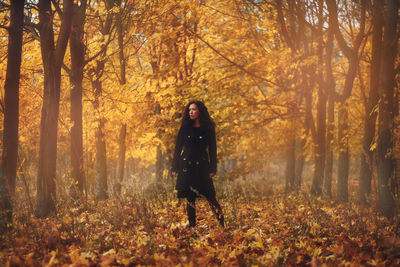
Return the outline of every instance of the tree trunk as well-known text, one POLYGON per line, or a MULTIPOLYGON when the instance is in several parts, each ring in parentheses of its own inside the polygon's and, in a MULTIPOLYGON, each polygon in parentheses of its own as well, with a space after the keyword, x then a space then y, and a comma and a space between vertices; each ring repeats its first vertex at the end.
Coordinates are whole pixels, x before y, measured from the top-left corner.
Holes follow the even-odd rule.
POLYGON ((318 106, 317 115, 317 133, 315 147, 315 170, 312 184, 311 193, 318 196, 322 195, 322 190, 324 173, 325 163, 325 146, 326 124, 326 98, 325 94, 322 90, 322 88, 319 88, 318 93, 318 99, 317 108, 318 106))
POLYGON ((340 95, 339 118, 339 141, 338 180, 337 188, 339 189, 337 193, 339 202, 346 202, 348 199, 348 182, 349 164, 348 131, 348 121, 347 101, 351 95, 353 87, 354 80, 357 73, 360 58, 358 54, 362 41, 365 37, 364 35, 366 15, 366 0, 361 0, 359 31, 352 42, 352 46, 349 47, 339 28, 337 9, 337 5, 335 0, 326 0, 329 12, 329 26, 332 27, 338 44, 341 50, 348 60, 349 64, 345 79, 345 82, 342 94, 340 95))
POLYGON ((338 122, 338 137, 339 147, 338 170, 337 193, 337 200, 340 202, 348 202, 348 186, 349 164, 349 160, 348 137, 348 118, 347 103, 341 103, 339 107, 338 122))
POLYGON ((317 114, 317 129, 315 138, 314 142, 315 148, 315 168, 314 175, 312 183, 311 193, 318 196, 322 195, 322 190, 324 174, 325 164, 325 156, 326 121, 326 94, 324 91, 325 83, 322 81, 324 80, 322 67, 323 63, 323 46, 322 42, 323 38, 323 33, 322 26, 324 22, 323 19, 323 2, 319 0, 318 5, 318 35, 319 39, 318 44, 318 67, 317 74, 319 82, 318 83, 318 91, 317 114))
MULTIPOLYGON (((288 7, 287 18, 284 17, 282 0, 276 0, 277 18, 283 40, 286 42, 294 56, 300 50, 304 55, 308 55, 309 51, 308 49, 309 41, 304 35, 305 31, 305 13, 301 5, 296 1, 287 1, 288 7), (288 26, 286 26, 286 22, 288 22, 288 26)), ((304 160, 303 149, 305 140, 301 138, 299 145, 299 150, 297 161, 296 158, 296 135, 293 128, 293 132, 288 137, 286 167, 286 191, 290 191, 294 189, 298 190, 301 186, 301 183, 304 160)), ((302 90, 305 90, 306 106, 306 118, 305 116, 306 133, 308 133, 310 128, 312 132, 315 127, 311 126, 313 122, 311 110, 312 102, 312 93, 307 91, 313 87, 307 84, 306 78, 304 78, 302 82, 302 90)), ((307 67, 302 68, 303 77, 307 76, 308 72, 307 67)))
POLYGON ((71 105, 70 109, 72 126, 71 131, 71 165, 72 169, 71 172, 72 180, 71 195, 74 200, 82 197, 85 181, 83 154, 83 141, 82 118, 82 84, 84 67, 85 45, 83 41, 85 19, 86 5, 86 1, 81 1, 81 6, 75 5, 74 7, 73 24, 72 23, 73 30, 70 36, 71 69, 71 74, 70 78, 71 84, 71 105))
POLYGON ((369 200, 371 193, 371 187, 373 159, 374 152, 370 149, 374 141, 377 112, 377 106, 379 97, 378 93, 379 87, 379 76, 381 59, 382 41, 382 34, 383 20, 382 15, 383 1, 379 1, 375 0, 373 4, 373 15, 372 22, 373 26, 372 45, 372 56, 370 74, 370 89, 365 109, 363 146, 362 148, 361 159, 360 175, 359 198, 360 202, 365 203, 369 200))
POLYGON ((96 131, 96 196, 97 200, 104 200, 108 198, 108 193, 107 172, 107 166, 106 149, 106 145, 103 132, 104 124, 103 119, 100 119, 98 123, 98 127, 96 131))
POLYGON ((286 186, 285 188, 286 192, 290 192, 294 189, 295 175, 295 165, 296 161, 295 146, 295 142, 296 138, 295 136, 293 126, 288 136, 287 150, 286 167, 286 186))
POLYGON ((333 161, 333 150, 332 148, 334 136, 334 111, 335 103, 333 97, 328 98, 328 122, 326 138, 326 161, 324 177, 324 190, 327 197, 330 198, 332 197, 332 183, 333 161))
POLYGON ((157 182, 161 182, 162 181, 163 167, 163 154, 161 149, 161 145, 160 143, 157 147, 156 164, 156 176, 157 182))
MULTIPOLYGON (((125 138, 126 140, 126 125, 124 122, 121 127, 119 138, 119 155, 117 167, 117 176, 115 180, 115 191, 118 196, 121 192, 121 184, 123 180, 125 163, 126 143, 125 138)), ((123 38, 124 34, 123 29, 123 21, 122 17, 123 9, 121 6, 117 19, 118 41, 119 50, 120 72, 120 84, 122 85, 126 84, 126 60, 124 54, 124 49, 123 38)))
POLYGON ((63 3, 64 8, 60 31, 58 35, 57 44, 54 43, 53 19, 50 0, 39 0, 39 25, 40 41, 43 65, 44 73, 44 85, 43 104, 41 116, 40 138, 39 161, 37 183, 36 214, 39 217, 45 217, 56 211, 56 183, 55 185, 56 173, 57 141, 58 120, 60 93, 61 69, 71 29, 73 0, 64 0, 63 3))
POLYGON ((332 182, 333 160, 333 149, 332 149, 334 137, 334 133, 335 123, 334 119, 335 105, 335 80, 333 75, 332 64, 333 45, 334 37, 334 31, 332 25, 330 25, 328 31, 328 38, 326 48, 326 82, 328 101, 328 112, 327 110, 328 122, 326 136, 326 158, 324 178, 324 190, 327 197, 330 198, 332 197, 332 182))
POLYGON ((297 138, 296 143, 297 150, 298 152, 296 153, 297 157, 295 164, 295 180, 294 182, 295 186, 295 190, 298 191, 301 189, 302 177, 302 176, 304 165, 305 158, 304 154, 305 138, 297 138))
MULTIPOLYGON (((103 130, 105 121, 104 117, 100 112, 100 98, 102 94, 102 84, 101 79, 104 73, 105 62, 108 43, 103 45, 99 54, 102 58, 96 61, 96 64, 88 72, 91 82, 94 95, 94 99, 93 104, 94 108, 97 113, 97 126, 95 138, 96 148, 96 196, 97 200, 104 200, 108 198, 108 187, 107 164, 106 146, 104 133, 103 130)), ((105 3, 107 11, 106 19, 104 24, 100 21, 101 26, 99 31, 105 36, 111 34, 111 28, 113 20, 113 12, 109 11, 113 8, 114 1, 110 0, 106 0, 105 3)))
POLYGON ((4 91, 4 119, 2 163, 0 167, 0 233, 7 229, 7 224, 12 222, 12 208, 11 199, 14 195, 16 178, 18 149, 18 133, 19 111, 19 87, 22 47, 23 29, 24 7, 25 1, 11 0, 10 13, 9 39, 6 77, 4 91))
POLYGON ((126 83, 126 59, 124 55, 124 41, 123 20, 122 15, 123 17, 123 10, 121 6, 120 9, 117 19, 118 40, 119 53, 120 69, 120 84, 123 85, 126 83))
POLYGON ((391 217, 394 215, 395 203, 391 188, 391 184, 395 176, 395 160, 393 152, 393 148, 394 105, 394 94, 395 80, 394 61, 396 57, 398 37, 396 33, 398 14, 398 0, 385 0, 384 19, 383 42, 380 78, 380 84, 379 97, 380 95, 379 110, 378 137, 377 157, 378 173, 378 209, 385 217, 391 217))
POLYGON ((127 128, 126 124, 122 124, 120 131, 119 140, 119 155, 117 167, 117 177, 116 181, 115 190, 117 195, 120 195, 121 191, 121 184, 123 180, 124 174, 125 159, 126 143, 126 128, 127 128))
MULTIPOLYGON (((107 163, 106 146, 104 132, 103 133, 104 123, 105 120, 101 114, 98 114, 96 134, 95 133, 96 155, 96 162, 95 166, 96 170, 96 200, 104 200, 108 198, 108 186, 107 163)), ((102 82, 99 80, 102 76, 105 62, 102 60, 98 60, 95 67, 89 71, 93 90, 94 92, 94 100, 93 105, 96 112, 99 113, 100 103, 100 97, 102 93, 102 82), (92 77, 96 77, 95 81, 92 77)))

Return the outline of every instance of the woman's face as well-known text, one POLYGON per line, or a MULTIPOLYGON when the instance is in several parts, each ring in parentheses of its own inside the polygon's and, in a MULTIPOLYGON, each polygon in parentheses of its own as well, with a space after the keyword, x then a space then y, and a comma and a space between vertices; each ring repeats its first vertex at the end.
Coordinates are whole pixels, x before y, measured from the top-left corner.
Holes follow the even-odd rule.
POLYGON ((194 103, 189 106, 189 115, 191 120, 195 120, 199 118, 199 113, 200 113, 198 108, 196 104, 194 103))

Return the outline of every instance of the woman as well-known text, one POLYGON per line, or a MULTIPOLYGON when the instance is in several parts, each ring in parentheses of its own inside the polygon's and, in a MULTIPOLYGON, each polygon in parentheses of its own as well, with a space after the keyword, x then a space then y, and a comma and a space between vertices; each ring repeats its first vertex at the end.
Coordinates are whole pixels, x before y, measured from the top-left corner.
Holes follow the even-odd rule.
POLYGON ((224 226, 224 219, 221 207, 216 199, 216 195, 214 185, 212 179, 215 175, 217 168, 215 125, 211 118, 205 105, 200 101, 193 100, 187 105, 184 113, 182 123, 177 137, 172 165, 172 176, 178 175, 176 186, 178 193, 178 198, 187 198, 187 212, 190 227, 194 227, 196 223, 195 199, 201 196, 205 197, 208 201, 221 226, 224 226))

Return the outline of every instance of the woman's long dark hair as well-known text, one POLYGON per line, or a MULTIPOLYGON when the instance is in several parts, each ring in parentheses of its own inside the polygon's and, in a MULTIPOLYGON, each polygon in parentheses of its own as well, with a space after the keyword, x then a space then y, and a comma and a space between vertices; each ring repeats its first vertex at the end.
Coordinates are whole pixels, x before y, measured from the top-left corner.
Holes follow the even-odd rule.
POLYGON ((187 105, 184 112, 181 127, 190 126, 194 124, 194 120, 191 120, 189 114, 189 108, 191 104, 196 104, 199 110, 199 119, 201 127, 203 127, 207 129, 213 129, 215 128, 215 124, 213 120, 212 120, 206 107, 203 102, 202 102, 198 100, 191 100, 187 105))

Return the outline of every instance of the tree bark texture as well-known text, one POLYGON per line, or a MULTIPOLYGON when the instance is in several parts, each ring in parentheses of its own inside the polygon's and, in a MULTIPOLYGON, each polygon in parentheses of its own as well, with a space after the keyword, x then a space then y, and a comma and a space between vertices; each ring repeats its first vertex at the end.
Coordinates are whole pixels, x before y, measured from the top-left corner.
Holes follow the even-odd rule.
MULTIPOLYGON (((101 59, 96 61, 96 66, 89 70, 89 74, 94 94, 94 98, 93 104, 94 108, 97 113, 97 126, 95 138, 96 148, 96 196, 97 200, 103 200, 108 198, 108 187, 107 164, 106 146, 104 133, 103 130, 105 121, 104 116, 99 112, 100 104, 100 98, 102 94, 102 83, 101 79, 104 73, 106 55, 108 44, 105 44, 100 54, 101 59)), ((111 34, 113 18, 113 13, 108 11, 104 25, 100 19, 100 31, 103 35, 107 35, 111 34)), ((109 11, 113 8, 114 1, 110 0, 105 0, 106 9, 109 11)))
POLYGON ((339 147, 338 170, 337 193, 337 200, 340 202, 348 202, 348 187, 349 165, 349 159, 348 136, 348 118, 347 103, 339 105, 338 116, 338 137, 339 147))
POLYGON ((54 40, 53 19, 53 13, 50 0, 39 0, 39 24, 40 42, 44 73, 44 86, 43 103, 41 116, 40 137, 39 162, 37 181, 36 216, 41 217, 45 217, 56 211, 56 172, 57 140, 58 120, 60 93, 61 71, 62 64, 68 41, 71 28, 73 0, 64 0, 63 3, 64 8, 60 30, 56 45, 54 40))
POLYGON ((317 133, 315 143, 315 168, 313 180, 312 184, 311 193, 318 196, 322 194, 322 190, 324 174, 325 162, 325 146, 326 124, 326 97, 321 87, 318 91, 317 116, 317 133))
POLYGON ((323 22, 323 13, 322 1, 318 1, 318 33, 319 37, 318 46, 318 71, 317 69, 318 83, 317 122, 317 129, 314 141, 315 150, 314 154, 315 160, 315 166, 314 175, 312 183, 311 193, 318 196, 322 195, 322 191, 324 174, 325 165, 326 133, 326 93, 324 88, 325 84, 323 74, 322 65, 324 53, 323 52, 323 46, 322 42, 323 38, 323 32, 322 28, 323 22))
MULTIPOLYGON (((280 31, 285 41, 291 50, 292 54, 295 55, 298 49, 298 43, 293 41, 293 39, 298 39, 298 28, 301 23, 303 18, 297 15, 295 9, 296 3, 293 1, 288 1, 288 9, 286 21, 285 20, 283 10, 283 5, 282 0, 276 0, 277 13, 277 17, 280 27, 280 31), (288 26, 285 22, 288 21, 288 26)), ((287 140, 286 159, 286 163, 285 178, 286 184, 285 188, 286 192, 292 191, 295 187, 296 173, 296 135, 294 132, 293 121, 290 122, 291 126, 290 133, 287 140)), ((293 112, 293 107, 288 107, 288 112, 293 112)), ((297 182, 300 183, 301 177, 298 177, 297 182)))
POLYGON ((332 146, 333 148, 334 132, 334 127, 335 123, 334 118, 334 113, 335 103, 333 97, 328 98, 328 111, 327 113, 328 117, 328 121, 326 137, 326 160, 324 178, 324 192, 328 198, 332 198, 332 185, 333 165, 333 151, 332 146))
POLYGON ((296 139, 294 133, 290 133, 288 137, 287 151, 286 168, 286 192, 290 192, 294 189, 295 175, 295 165, 296 161, 295 146, 295 141, 296 139))
POLYGON ((303 170, 304 166, 305 159, 304 152, 305 142, 305 138, 301 137, 302 138, 297 137, 299 138, 296 138, 296 145, 297 149, 295 150, 299 151, 295 154, 297 155, 295 165, 295 180, 294 182, 295 186, 295 190, 298 191, 301 189, 302 177, 303 170))
POLYGON ((325 56, 326 64, 326 83, 328 102, 327 118, 326 141, 326 158, 324 178, 324 192, 328 198, 332 198, 332 183, 333 161, 333 148, 335 122, 334 118, 335 112, 335 80, 333 75, 332 64, 333 45, 334 37, 334 30, 331 24, 328 29, 328 38, 326 48, 326 58, 325 56))
POLYGON ((381 58, 382 42, 382 38, 383 16, 382 18, 383 1, 374 1, 372 13, 373 15, 372 22, 373 26, 372 43, 372 55, 370 71, 370 88, 368 98, 365 109, 364 128, 364 133, 361 157, 360 175, 359 198, 360 202, 365 203, 369 200, 371 193, 371 185, 373 169, 372 167, 374 162, 374 152, 370 149, 372 144, 374 143, 375 132, 377 113, 377 108, 379 97, 379 79, 381 58))
POLYGON ((395 205, 393 194, 391 190, 391 183, 393 182, 395 174, 395 160, 393 152, 393 147, 394 105, 394 94, 395 80, 394 61, 397 53, 398 37, 397 33, 398 7, 399 4, 397 0, 385 0, 384 17, 383 44, 380 77, 380 86, 379 94, 380 98, 379 107, 378 138, 377 154, 378 176, 378 208, 381 213, 387 217, 391 217, 394 215, 395 205))
POLYGON ((8 52, 6 76, 4 91, 4 119, 2 157, 2 161, 0 169, 0 232, 6 229, 8 224, 12 221, 12 200, 15 190, 18 151, 18 132, 19 110, 19 85, 22 49, 23 29, 24 8, 25 0, 11 0, 10 13, 10 24, 8 30, 9 34, 8 39, 8 52))
POLYGON ((348 46, 346 41, 340 31, 339 26, 337 8, 337 4, 335 0, 327 0, 326 2, 328 7, 329 15, 329 23, 333 28, 336 41, 341 50, 346 57, 349 65, 346 74, 344 86, 342 92, 339 97, 340 104, 339 109, 339 123, 338 130, 339 134, 338 138, 339 146, 338 175, 338 182, 337 186, 338 190, 344 190, 337 193, 339 202, 346 202, 348 199, 348 186, 349 164, 349 158, 350 158, 347 138, 348 128, 348 119, 347 102, 352 92, 354 80, 356 75, 360 59, 358 55, 362 40, 365 38, 364 33, 365 28, 366 0, 361 0, 360 17, 360 26, 359 31, 352 42, 352 46, 348 46))
POLYGON ((332 63, 333 47, 333 43, 335 34, 334 32, 333 25, 329 25, 328 32, 328 39, 326 45, 325 65, 326 75, 326 95, 328 104, 328 108, 327 112, 328 120, 326 128, 325 161, 324 184, 324 193, 328 198, 332 198, 332 182, 333 160, 333 146, 335 126, 335 79, 333 76, 332 63))
POLYGON ((104 200, 108 198, 108 193, 107 172, 107 167, 106 148, 106 144, 104 138, 103 130, 104 126, 104 123, 102 119, 100 119, 98 127, 96 131, 96 196, 97 200, 104 200))
MULTIPOLYGON (((104 200, 108 198, 108 186, 107 163, 106 146, 104 133, 103 131, 105 120, 102 114, 97 114, 98 117, 97 122, 97 127, 95 136, 96 152, 96 162, 95 166, 96 170, 96 196, 97 200, 104 200)), ((90 71, 91 77, 92 88, 94 92, 94 98, 93 106, 97 113, 100 113, 99 109, 100 107, 100 97, 102 93, 102 85, 101 78, 103 74, 105 61, 103 60, 98 60, 96 63, 96 67, 90 71), (95 79, 92 78, 95 77, 95 79)))
MULTIPOLYGON (((120 128, 119 141, 119 155, 117 167, 117 176, 115 182, 115 190, 117 195, 120 195, 121 191, 121 184, 123 180, 125 165, 126 143, 126 133, 127 127, 125 123, 123 123, 120 128)), ((120 7, 120 10, 118 14, 117 20, 118 42, 119 50, 120 72, 120 83, 122 86, 126 84, 126 61, 124 51, 124 43, 123 14, 124 8, 120 7)))
POLYGON ((71 195, 73 199, 79 199, 82 195, 85 183, 85 179, 83 155, 83 141, 82 118, 82 91, 83 89, 82 84, 84 67, 85 45, 83 42, 86 6, 86 1, 81 1, 81 6, 74 5, 74 10, 71 35, 70 36, 71 70, 70 80, 71 86, 70 99, 71 97, 71 104, 70 111, 72 124, 71 133, 71 176, 72 180, 71 195))
POLYGON ((121 193, 121 184, 123 180, 124 175, 125 163, 126 142, 126 133, 127 127, 125 123, 121 125, 121 127, 119 137, 119 155, 117 167, 116 191, 118 195, 121 193))

